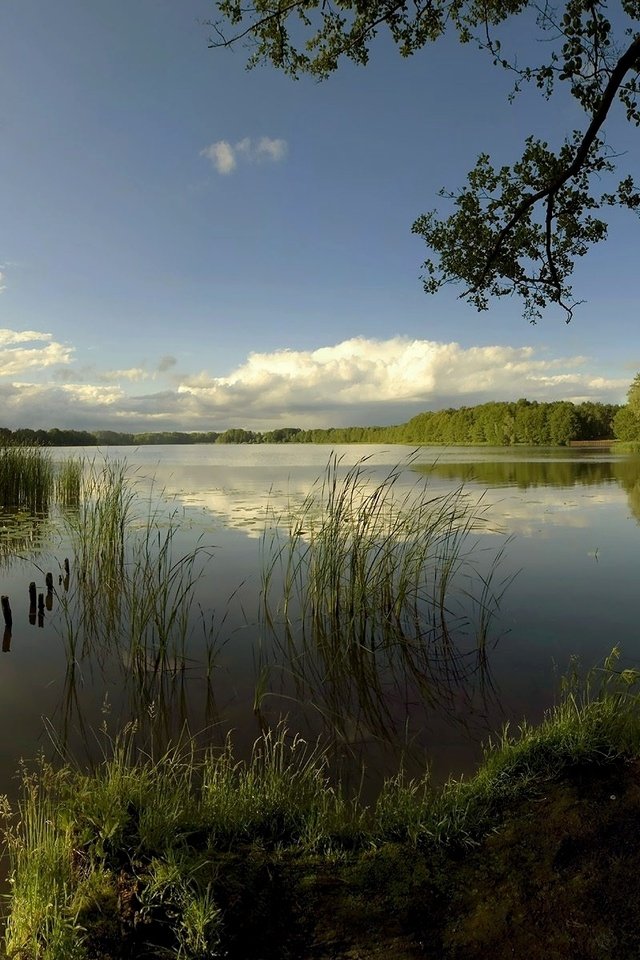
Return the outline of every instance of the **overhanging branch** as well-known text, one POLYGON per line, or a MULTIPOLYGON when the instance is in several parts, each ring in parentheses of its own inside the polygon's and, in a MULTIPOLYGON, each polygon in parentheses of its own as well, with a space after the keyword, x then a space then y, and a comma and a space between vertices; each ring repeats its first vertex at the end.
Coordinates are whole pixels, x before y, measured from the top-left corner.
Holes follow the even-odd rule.
POLYGON ((549 222, 549 213, 553 207, 553 202, 560 189, 580 171, 583 166, 612 105, 614 99, 629 71, 640 64, 640 36, 636 36, 625 52, 619 59, 611 73, 599 104, 569 166, 545 187, 533 194, 528 194, 522 199, 511 218, 499 233, 487 259, 480 277, 476 283, 467 290, 463 296, 479 291, 483 286, 501 252, 507 237, 535 205, 546 198, 552 204, 547 206, 547 253, 552 281, 554 270, 553 258, 549 258, 549 245, 551 233, 549 222))

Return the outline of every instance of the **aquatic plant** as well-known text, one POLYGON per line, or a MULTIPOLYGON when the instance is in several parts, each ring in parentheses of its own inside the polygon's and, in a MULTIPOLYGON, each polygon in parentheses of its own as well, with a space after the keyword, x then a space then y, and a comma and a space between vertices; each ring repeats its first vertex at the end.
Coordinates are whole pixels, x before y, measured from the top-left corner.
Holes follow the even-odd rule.
POLYGON ((337 456, 332 457, 325 474, 300 506, 287 517, 273 517, 262 538, 263 562, 261 609, 264 643, 260 671, 263 701, 270 648, 276 652, 273 659, 297 685, 300 699, 308 695, 338 728, 351 708, 376 736, 388 737, 395 725, 391 705, 395 691, 406 703, 408 686, 424 706, 445 701, 464 680, 487 673, 487 649, 492 621, 509 578, 497 579, 501 548, 487 558, 475 535, 489 526, 481 499, 474 500, 461 488, 442 496, 433 496, 424 478, 402 491, 397 481, 412 461, 398 465, 378 482, 368 472, 366 458, 344 471, 337 456))
POLYGON ((71 457, 60 462, 56 465, 55 478, 55 495, 57 504, 64 508, 79 508, 83 490, 85 463, 82 458, 71 457))
POLYGON ((43 512, 47 510, 54 491, 54 470, 49 453, 40 447, 17 445, 0 445, 0 507, 21 507, 36 512, 43 512))
POLYGON ((156 491, 149 492, 129 470, 125 461, 106 460, 102 466, 92 462, 84 471, 80 508, 63 513, 70 547, 72 576, 66 590, 59 595, 68 667, 64 707, 69 716, 75 705, 76 665, 88 656, 99 663, 121 663, 124 681, 143 715, 150 704, 175 732, 170 707, 185 697, 184 676, 192 657, 190 642, 198 634, 201 657, 211 665, 214 659, 215 633, 212 619, 206 620, 197 606, 196 587, 205 571, 213 549, 199 540, 182 552, 177 547, 180 524, 177 510, 156 491))

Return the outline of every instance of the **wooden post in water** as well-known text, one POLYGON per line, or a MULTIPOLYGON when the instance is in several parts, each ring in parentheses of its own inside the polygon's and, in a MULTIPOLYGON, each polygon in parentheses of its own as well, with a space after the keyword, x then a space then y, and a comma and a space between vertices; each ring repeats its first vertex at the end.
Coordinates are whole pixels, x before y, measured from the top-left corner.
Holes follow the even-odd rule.
POLYGON ((1 606, 5 624, 10 631, 12 627, 12 614, 9 600, 8 596, 3 595, 0 599, 1 606))
POLYGON ((46 599, 46 609, 51 612, 53 604, 53 576, 51 572, 46 573, 45 581, 47 590, 46 599))
POLYGON ((8 596, 1 596, 1 605, 5 623, 5 627, 3 637, 3 642, 2 646, 3 652, 9 652, 10 648, 12 632, 12 616, 10 604, 8 596))
POLYGON ((31 625, 35 625, 36 621, 37 597, 35 582, 30 582, 29 587, 29 597, 30 601, 29 614, 29 621, 31 625))
POLYGON ((38 627, 44 627, 44 608, 45 610, 44 594, 39 592, 38 597, 38 627))

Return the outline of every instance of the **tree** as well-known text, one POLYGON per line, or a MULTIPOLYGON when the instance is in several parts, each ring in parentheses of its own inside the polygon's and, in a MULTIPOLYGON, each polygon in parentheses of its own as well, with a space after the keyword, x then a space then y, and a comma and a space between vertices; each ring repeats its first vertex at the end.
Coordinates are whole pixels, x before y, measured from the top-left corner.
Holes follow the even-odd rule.
POLYGON ((634 441, 640 439, 640 373, 638 373, 631 384, 627 393, 628 404, 617 412, 614 419, 614 430, 616 437, 621 440, 626 441, 634 441))
POLYGON ((630 406, 624 406, 615 415, 613 424, 615 436, 622 441, 634 441, 640 439, 640 420, 630 406))
POLYGON ((629 408, 636 417, 640 418, 640 373, 638 373, 631 384, 627 393, 627 400, 629 408))
POLYGON ((487 154, 481 154, 460 192, 440 191, 453 207, 453 212, 441 219, 434 210, 417 218, 412 228, 434 252, 424 263, 424 288, 431 294, 450 282, 464 284, 461 296, 481 311, 488 308, 489 298, 516 295, 522 299, 526 318, 535 323, 549 303, 559 305, 569 323, 576 305, 570 281, 576 260, 608 234, 601 212, 616 205, 640 213, 640 192, 631 176, 616 173, 618 160, 606 144, 604 123, 619 100, 629 122, 640 126, 640 0, 615 0, 611 15, 605 0, 564 0, 557 10, 544 0, 368 0, 217 0, 221 19, 210 24, 215 32, 211 47, 229 47, 242 42, 251 45, 248 67, 267 61, 294 77, 306 73, 325 80, 345 57, 361 65, 368 63, 371 43, 382 28, 388 29, 402 56, 408 56, 454 29, 461 43, 477 42, 496 65, 514 74, 514 95, 527 83, 533 83, 547 100, 566 87, 585 113, 584 127, 569 134, 561 147, 554 152, 544 140, 528 137, 519 162, 495 167, 487 154), (497 33, 500 26, 517 16, 534 18, 547 55, 541 63, 523 66, 504 51, 497 33))

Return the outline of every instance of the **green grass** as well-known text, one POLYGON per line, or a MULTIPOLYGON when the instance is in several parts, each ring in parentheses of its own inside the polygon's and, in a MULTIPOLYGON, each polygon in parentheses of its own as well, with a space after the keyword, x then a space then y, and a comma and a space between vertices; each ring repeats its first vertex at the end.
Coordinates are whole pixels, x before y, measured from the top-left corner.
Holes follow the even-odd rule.
POLYGON ((236 943, 243 918, 233 915, 239 901, 260 911, 266 870, 275 891, 286 898, 283 876, 295 883, 296 895, 326 873, 347 869, 371 877, 373 850, 407 849, 403 862, 420 861, 426 871, 442 870, 442 858, 476 846, 493 833, 519 803, 545 796, 551 785, 572 769, 602 768, 619 760, 640 757, 640 672, 619 668, 616 650, 603 665, 580 680, 574 668, 564 684, 559 702, 537 728, 524 724, 514 734, 507 730, 489 747, 478 773, 468 780, 452 780, 436 791, 427 779, 407 783, 401 774, 384 785, 376 803, 366 807, 329 782, 327 753, 280 728, 262 735, 247 761, 235 760, 230 744, 220 752, 199 753, 188 741, 155 758, 136 749, 132 729, 124 732, 95 771, 86 774, 68 765, 57 771, 43 761, 33 772, 23 771, 22 798, 15 818, 6 812, 12 890, 6 940, 8 957, 48 958, 137 955, 192 957, 223 956, 227 941, 236 943))
POLYGON ((19 507, 28 509, 34 512, 43 512, 47 510, 54 493, 54 470, 49 453, 42 448, 17 445, 0 445, 0 507, 19 507))
POLYGON ((263 564, 261 603, 263 647, 255 702, 258 710, 269 692, 270 673, 284 670, 295 684, 299 700, 313 700, 339 732, 344 725, 347 709, 355 710, 375 736, 387 737, 395 726, 388 708, 388 690, 411 688, 424 705, 441 705, 450 698, 452 686, 485 674, 493 621, 510 578, 499 578, 500 548, 489 555, 477 537, 490 526, 481 500, 472 500, 462 488, 445 495, 433 495, 423 477, 407 490, 397 483, 411 460, 392 468, 382 480, 373 479, 365 459, 345 471, 334 455, 325 473, 301 505, 287 517, 272 516, 262 540, 263 564))
POLYGON ((64 698, 65 730, 75 705, 75 684, 79 666, 87 657, 100 664, 107 662, 123 664, 123 686, 131 693, 132 714, 145 719, 149 710, 165 721, 169 733, 180 727, 180 717, 171 717, 177 700, 184 701, 185 672, 197 659, 210 665, 215 662, 216 638, 212 618, 206 619, 197 602, 197 586, 212 559, 212 549, 199 540, 183 549, 179 547, 180 519, 177 510, 157 491, 148 492, 124 461, 107 460, 85 464, 78 507, 62 512, 69 546, 71 576, 58 596, 61 614, 61 632, 68 664, 64 698))
POLYGON ((58 505, 66 509, 73 508, 79 508, 82 499, 85 467, 85 461, 81 458, 72 457, 58 463, 55 475, 55 494, 58 505))

